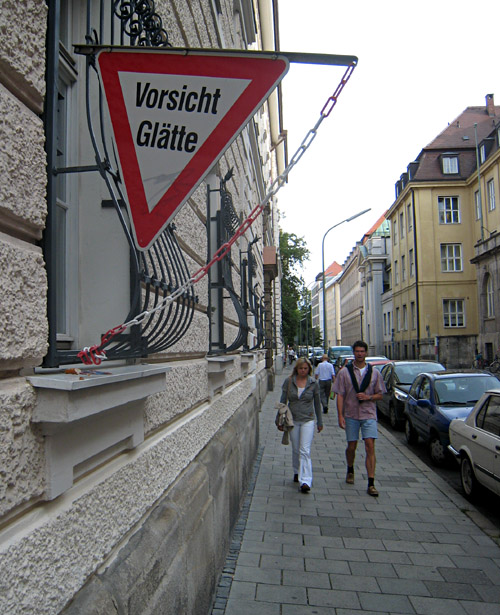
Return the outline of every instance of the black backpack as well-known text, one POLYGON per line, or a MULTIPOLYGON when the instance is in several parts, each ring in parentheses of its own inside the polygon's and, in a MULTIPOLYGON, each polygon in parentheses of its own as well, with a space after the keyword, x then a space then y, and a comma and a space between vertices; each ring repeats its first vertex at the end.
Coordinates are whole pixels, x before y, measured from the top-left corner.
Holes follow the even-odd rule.
POLYGON ((367 365, 367 370, 360 385, 359 386, 354 373, 353 363, 351 362, 346 365, 346 368, 349 372, 354 389, 357 393, 365 391, 369 385, 371 381, 372 374, 373 368, 369 362, 367 365))

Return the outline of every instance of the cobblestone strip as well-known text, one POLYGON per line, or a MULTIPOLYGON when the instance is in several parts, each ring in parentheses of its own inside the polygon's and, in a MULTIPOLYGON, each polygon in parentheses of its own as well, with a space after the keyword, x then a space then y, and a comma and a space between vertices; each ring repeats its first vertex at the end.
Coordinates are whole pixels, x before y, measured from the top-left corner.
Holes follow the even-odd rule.
POLYGON ((260 446, 255 459, 247 490, 239 516, 234 528, 228 553, 219 581, 214 600, 211 615, 224 615, 228 598, 231 588, 237 562, 243 540, 254 490, 262 459, 264 451, 264 446, 260 446))

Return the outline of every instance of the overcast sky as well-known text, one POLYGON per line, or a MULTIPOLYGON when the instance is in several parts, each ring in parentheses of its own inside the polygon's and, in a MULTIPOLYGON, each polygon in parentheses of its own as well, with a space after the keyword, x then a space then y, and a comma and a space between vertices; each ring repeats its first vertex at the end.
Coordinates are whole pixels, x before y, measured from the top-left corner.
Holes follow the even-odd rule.
MULTIPOLYGON (((290 51, 356 55, 359 62, 330 116, 322 122, 316 138, 290 174, 288 183, 278 194, 282 229, 304 238, 312 255, 302 272, 307 285, 322 270, 321 245, 325 230, 368 206, 372 210, 353 222, 341 225, 327 234, 325 241, 325 268, 335 260, 342 264, 357 241, 394 202, 394 184, 419 152, 467 107, 485 105, 485 94, 494 93, 496 105, 500 105, 500 45, 497 31, 500 23, 500 0, 481 0, 471 3, 460 0, 422 0, 410 3, 403 0, 340 2, 333 0, 280 0, 279 7, 281 50, 290 51)), ((293 64, 283 81, 284 128, 288 131, 288 146, 290 159, 319 117, 324 104, 335 90, 345 69, 340 67, 301 65, 293 64)))

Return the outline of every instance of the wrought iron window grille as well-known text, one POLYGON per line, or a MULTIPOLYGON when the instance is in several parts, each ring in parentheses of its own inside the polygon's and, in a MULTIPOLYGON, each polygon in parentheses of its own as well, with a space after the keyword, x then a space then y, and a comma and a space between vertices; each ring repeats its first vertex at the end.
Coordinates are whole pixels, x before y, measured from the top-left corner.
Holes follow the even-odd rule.
MULTIPOLYGON (((45 127, 47 139, 48 177, 48 216, 44 243, 49 281, 48 314, 50 331, 49 351, 44 361, 45 368, 76 362, 78 350, 63 350, 57 347, 56 319, 57 315, 56 277, 57 273, 57 234, 55 212, 57 175, 98 171, 106 185, 129 247, 130 259, 130 309, 121 322, 127 322, 141 312, 154 308, 167 295, 178 288, 190 278, 186 261, 175 235, 175 226, 171 223, 150 248, 143 252, 136 250, 126 214, 122 211, 124 195, 117 161, 107 125, 104 119, 104 99, 96 69, 94 55, 86 56, 85 85, 88 129, 97 164, 58 168, 56 147, 57 133, 59 50, 61 0, 49 0, 49 15, 47 61, 47 100, 45 114, 45 127), (97 118, 92 115, 91 105, 98 100, 97 118)), ((170 44, 160 16, 156 13, 154 0, 87 0, 85 43, 136 46, 166 47, 170 44)), ((190 286, 185 293, 165 310, 156 313, 128 331, 113 338, 106 350, 108 359, 127 359, 143 357, 164 351, 179 341, 187 331, 193 319, 195 306, 198 300, 190 286)), ((110 201, 103 201, 102 206, 108 205, 110 201)))
MULTIPOLYGON (((262 301, 256 297, 254 288, 255 266, 250 271, 248 265, 249 260, 241 258, 244 253, 240 251, 240 294, 236 291, 233 281, 233 272, 236 268, 230 251, 216 263, 216 272, 209 272, 209 311, 216 314, 215 321, 210 318, 210 343, 209 354, 217 354, 234 351, 240 348, 247 350, 255 349, 261 345, 263 340, 263 318, 262 301), (238 319, 238 331, 232 343, 226 346, 224 339, 224 292, 231 301, 238 319), (255 317, 255 325, 257 333, 257 343, 249 348, 248 341, 250 330, 248 319, 248 309, 255 317)), ((220 185, 218 189, 208 191, 207 206, 207 227, 209 251, 211 243, 211 225, 215 225, 216 249, 228 241, 234 234, 240 224, 240 219, 234 207, 231 193, 227 190, 227 183, 233 175, 233 168, 220 181, 220 185), (220 201, 220 209, 211 215, 211 192, 219 193, 220 201)), ((248 254, 252 254, 250 245, 248 254)))

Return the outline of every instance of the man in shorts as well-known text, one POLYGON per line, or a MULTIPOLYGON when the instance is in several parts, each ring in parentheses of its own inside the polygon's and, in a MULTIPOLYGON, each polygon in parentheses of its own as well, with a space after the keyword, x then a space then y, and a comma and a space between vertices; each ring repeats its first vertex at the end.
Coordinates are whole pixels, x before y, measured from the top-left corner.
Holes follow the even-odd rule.
POLYGON ((368 484, 367 493, 376 498, 379 494, 374 484, 376 460, 375 453, 375 441, 377 437, 377 420, 376 401, 381 399, 385 389, 383 379, 379 371, 375 369, 365 361, 368 347, 364 341, 356 341, 353 345, 354 360, 338 373, 333 388, 337 396, 337 405, 339 426, 346 431, 347 446, 346 451, 347 470, 346 483, 354 485, 354 465, 356 450, 360 432, 365 444, 366 459, 365 463, 368 477, 368 484))

